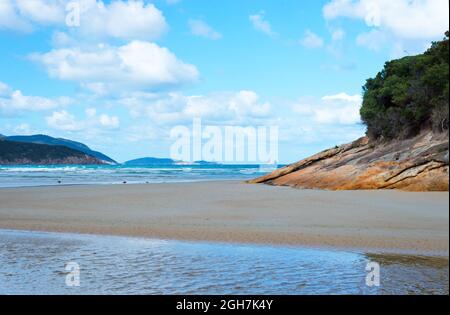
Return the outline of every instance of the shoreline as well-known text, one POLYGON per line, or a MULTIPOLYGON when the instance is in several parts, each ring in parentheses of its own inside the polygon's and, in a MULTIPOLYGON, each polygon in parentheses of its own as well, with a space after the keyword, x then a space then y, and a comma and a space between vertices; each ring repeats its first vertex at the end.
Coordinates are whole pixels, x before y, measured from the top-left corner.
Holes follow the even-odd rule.
POLYGON ((91 187, 114 186, 137 186, 160 185, 183 184, 210 183, 219 183, 228 182, 247 185, 262 186, 285 188, 302 191, 331 192, 340 192, 344 191, 351 192, 378 192, 382 191, 387 192, 396 192, 408 194, 408 193, 415 194, 439 193, 443 194, 447 193, 450 197, 450 191, 434 191, 430 190, 418 191, 414 191, 398 189, 391 189, 387 188, 383 189, 359 189, 339 190, 320 188, 299 188, 294 186, 280 185, 276 185, 265 183, 254 183, 246 179, 239 180, 235 179, 220 179, 209 179, 190 180, 182 181, 151 182, 126 182, 128 183, 118 182, 92 183, 72 183, 64 184, 66 183, 46 184, 33 185, 13 186, 0 186, 0 193, 2 190, 29 189, 35 188, 74 187, 91 187))
POLYGON ((448 193, 417 193, 394 191, 355 191, 339 192, 296 189, 263 185, 253 185, 232 181, 209 181, 182 183, 110 185, 85 185, 0 188, 0 228, 4 229, 138 237, 169 240, 312 247, 316 248, 373 251, 377 252, 431 256, 448 256, 448 193))
POLYGON ((125 183, 121 182, 116 182, 94 183, 72 183, 64 184, 66 183, 46 184, 33 185, 13 186, 0 186, 0 190, 12 189, 31 188, 43 188, 64 187, 83 186, 87 187, 94 186, 121 186, 125 185, 130 186, 144 186, 149 185, 172 184, 180 184, 201 183, 214 182, 212 183, 223 182, 227 182, 246 183, 246 180, 226 179, 203 179, 193 180, 177 181, 155 182, 129 182, 125 183))

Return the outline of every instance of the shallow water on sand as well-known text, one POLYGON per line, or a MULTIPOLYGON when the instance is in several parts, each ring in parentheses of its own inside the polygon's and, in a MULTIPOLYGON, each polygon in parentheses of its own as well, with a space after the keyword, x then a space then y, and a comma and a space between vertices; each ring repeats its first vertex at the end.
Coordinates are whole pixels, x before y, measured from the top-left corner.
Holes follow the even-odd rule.
POLYGON ((0 230, 0 294, 449 294, 448 258, 401 256, 291 247, 155 240, 122 237, 0 230), (380 287, 370 287, 366 286, 366 267, 368 262, 380 263, 380 287), (65 284, 69 272, 64 269, 68 262, 76 262, 80 268, 80 287, 70 287, 65 284))

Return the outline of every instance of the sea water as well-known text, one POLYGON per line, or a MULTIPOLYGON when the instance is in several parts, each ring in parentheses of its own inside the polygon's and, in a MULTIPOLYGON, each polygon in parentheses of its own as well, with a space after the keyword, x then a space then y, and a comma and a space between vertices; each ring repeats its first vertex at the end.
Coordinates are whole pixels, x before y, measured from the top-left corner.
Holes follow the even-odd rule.
POLYGON ((57 233, 0 230, 0 294, 221 294, 432 294, 448 294, 448 259, 444 258, 372 254, 362 252, 291 247, 180 241, 57 233), (379 264, 379 287, 367 281, 369 271, 365 269, 373 263, 379 264), (71 282, 73 270, 65 268, 74 264, 79 268, 78 286, 71 282))
POLYGON ((257 165, 177 165, 136 167, 104 165, 99 166, 67 165, 23 166, 4 166, 0 165, 0 187, 13 187, 55 185, 94 184, 121 184, 125 182, 132 184, 145 183, 188 182, 192 182, 210 180, 242 180, 254 178, 268 172, 268 170, 257 165))

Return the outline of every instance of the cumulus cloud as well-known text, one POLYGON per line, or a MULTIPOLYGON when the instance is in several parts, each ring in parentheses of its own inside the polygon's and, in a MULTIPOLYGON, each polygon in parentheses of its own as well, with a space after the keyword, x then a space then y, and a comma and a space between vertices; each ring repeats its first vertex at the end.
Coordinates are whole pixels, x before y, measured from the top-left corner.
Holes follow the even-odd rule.
POLYGON ((338 94, 325 96, 318 100, 311 99, 303 100, 293 106, 294 112, 309 120, 312 120, 319 124, 328 124, 351 125, 359 123, 361 121, 359 112, 362 102, 362 97, 359 95, 349 95, 345 93, 340 93, 338 94))
POLYGON ((11 115, 24 112, 29 112, 44 111, 53 109, 70 104, 73 101, 67 97, 49 98, 37 96, 31 96, 25 95, 19 90, 14 90, 3 82, 0 82, 0 113, 7 115, 11 115))
POLYGON ((63 23, 65 19, 65 6, 68 1, 60 0, 35 0, 31 1, 27 0, 16 0, 12 3, 15 3, 16 9, 19 15, 23 18, 29 20, 27 21, 43 24, 54 24, 63 23))
POLYGON ((448 27, 448 0, 400 0, 396 1, 382 0, 359 0, 355 1, 349 0, 333 0, 324 7, 324 16, 328 19, 333 19, 339 17, 347 17, 359 19, 363 19, 368 26, 373 27, 380 27, 388 29, 400 37, 409 38, 422 38, 426 39, 437 36, 441 36, 448 27))
POLYGON ((59 79, 80 82, 83 86, 100 92, 112 89, 120 85, 122 89, 133 88, 152 89, 180 85, 196 81, 199 75, 196 67, 180 60, 169 50, 154 43, 139 41, 133 41, 125 45, 118 47, 103 44, 88 48, 80 48, 76 47, 55 49, 47 53, 34 53, 29 57, 46 68, 50 76, 59 79))
POLYGON ((315 113, 317 122, 322 123, 335 123, 347 125, 354 124, 361 122, 360 113, 360 109, 362 102, 362 97, 359 95, 349 95, 345 93, 335 94, 337 95, 326 96, 322 97, 322 101, 324 102, 324 106, 322 108, 318 108, 315 113))
POLYGON ((342 17, 363 20, 367 26, 372 29, 369 33, 358 36, 358 44, 367 46, 372 49, 376 49, 381 43, 382 39, 388 37, 395 41, 404 41, 403 45, 415 46, 418 50, 423 49, 423 43, 443 37, 443 33, 448 29, 449 11, 449 5, 448 0, 398 0, 394 1, 388 0, 333 0, 324 6, 323 11, 324 16, 328 21, 342 17), (376 45, 370 40, 375 39, 376 45), (412 45, 419 42, 419 45, 412 45))
POLYGON ((262 11, 261 13, 255 14, 249 16, 249 19, 255 29, 259 31, 264 33, 269 36, 275 36, 276 34, 272 29, 271 25, 265 18, 265 12, 262 11))
POLYGON ((72 114, 65 110, 55 111, 49 116, 46 117, 46 121, 48 126, 56 130, 74 132, 87 130, 91 132, 98 129, 115 129, 119 128, 120 124, 120 119, 116 116, 112 116, 105 114, 97 115, 96 109, 92 108, 88 108, 86 111, 86 117, 83 119, 78 119, 72 114))
POLYGON ((298 157, 306 157, 328 148, 332 146, 350 142, 364 135, 366 127, 360 123, 359 109, 363 98, 359 95, 353 95, 345 93, 332 94, 321 97, 301 97, 297 101, 293 102, 288 101, 285 105, 289 108, 289 104, 292 111, 282 117, 282 124, 280 124, 280 142, 288 144, 288 146, 282 145, 283 151, 293 147, 298 157))
POLYGON ((314 48, 318 48, 322 47, 324 43, 323 39, 316 34, 314 33, 310 30, 306 30, 305 33, 304 37, 301 39, 301 43, 304 47, 312 49, 314 48))
POLYGON ((32 31, 35 24, 42 25, 54 25, 63 24, 65 20, 65 6, 67 2, 66 0, 2 0, 0 3, 0 29, 8 29, 16 31, 27 32, 32 31))
POLYGON ((196 36, 202 37, 213 40, 217 40, 222 38, 222 35, 218 32, 216 31, 206 23, 204 21, 195 19, 190 19, 188 23, 190 28, 191 33, 196 36))
POLYGON ((84 123, 80 121, 77 121, 73 115, 69 113, 65 110, 60 110, 62 111, 57 111, 53 112, 51 116, 46 117, 47 124, 52 128, 65 131, 79 131, 83 129, 84 129, 84 123))
POLYGON ((110 37, 124 39, 133 39, 150 40, 160 37, 167 29, 167 24, 161 11, 152 4, 146 4, 142 1, 113 1, 109 4, 105 4, 103 1, 89 0, 82 0, 81 6, 80 23, 79 31, 87 36, 110 37))
POLYGON ((149 117, 155 122, 161 124, 169 124, 186 122, 198 117, 208 121, 221 124, 228 123, 244 124, 254 122, 260 120, 265 120, 270 118, 271 105, 267 102, 261 101, 259 96, 255 92, 244 90, 236 92, 219 92, 208 95, 193 95, 187 96, 181 93, 170 93, 164 96, 159 96, 151 94, 139 94, 122 99, 120 102, 129 109, 132 116, 137 117, 149 117))
MULTIPOLYGON (((80 35, 85 39, 89 37, 100 38, 107 37, 132 40, 130 39, 152 40, 160 37, 167 29, 167 24, 162 12, 153 5, 139 0, 114 0, 110 2, 105 2, 101 0, 78 0, 80 17, 80 27, 72 27, 71 31, 76 35, 80 35)), ((32 31, 34 27, 44 25, 65 26, 67 13, 66 8, 69 0, 1 0, 0 5, 0 28, 22 31, 32 31)))
POLYGON ((12 0, 4 0, 0 2, 0 29, 10 29, 20 31, 31 31, 32 27, 31 24, 27 20, 23 19, 17 11, 15 4, 12 0))

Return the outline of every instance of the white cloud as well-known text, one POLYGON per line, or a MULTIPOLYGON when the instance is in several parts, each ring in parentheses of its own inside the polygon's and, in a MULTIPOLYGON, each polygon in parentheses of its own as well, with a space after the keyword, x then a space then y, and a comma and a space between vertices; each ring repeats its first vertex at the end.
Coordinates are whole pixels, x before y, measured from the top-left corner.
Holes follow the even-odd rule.
POLYGON ((20 16, 33 22, 44 24, 59 24, 65 22, 65 6, 68 1, 60 0, 15 0, 16 7, 18 12, 20 16))
POLYGON ((260 101, 260 98, 255 92, 243 90, 236 92, 219 92, 208 95, 193 95, 189 96, 179 93, 170 93, 164 96, 150 95, 136 95, 120 100, 120 103, 129 108, 131 115, 136 118, 141 117, 147 117, 151 118, 153 122, 160 124, 170 124, 186 122, 198 117, 210 122, 214 122, 220 124, 230 123, 243 124, 251 123, 257 121, 270 119, 270 115, 271 107, 270 103, 260 101))
POLYGON ((360 115, 360 109, 362 102, 362 97, 359 95, 349 95, 345 93, 342 93, 334 95, 321 97, 325 107, 317 109, 316 114, 316 120, 320 123, 335 123, 347 125, 354 124, 361 122, 360 115))
POLYGON ((109 4, 105 4, 103 1, 87 0, 83 0, 80 21, 80 32, 88 36, 109 37, 124 39, 133 39, 150 40, 160 37, 167 29, 167 24, 161 11, 152 4, 146 4, 142 1, 113 1, 109 4))
POLYGON ((264 33, 267 35, 271 36, 275 36, 276 34, 272 29, 271 25, 270 24, 266 19, 265 21, 265 12, 260 12, 260 13, 252 15, 249 16, 249 19, 255 29, 264 33))
POLYGON ((325 96, 318 101, 313 99, 302 100, 293 106, 294 112, 301 115, 304 119, 313 121, 320 124, 328 124, 351 125, 356 124, 360 122, 360 113, 359 113, 362 102, 362 97, 359 95, 349 95, 345 93, 338 93, 340 94, 325 96))
POLYGON ((7 115, 11 115, 27 111, 44 111, 53 109, 70 104, 73 101, 67 97, 49 98, 37 96, 29 96, 25 95, 19 90, 14 90, 4 83, 0 82, 0 113, 7 115))
POLYGON ((388 0, 333 0, 324 6, 323 11, 324 16, 327 20, 331 20, 344 17, 363 20, 367 26, 372 30, 368 33, 359 35, 357 40, 358 44, 367 46, 371 49, 379 49, 380 45, 387 39, 402 46, 396 50, 400 50, 408 48, 420 51, 425 43, 442 38, 445 32, 448 28, 449 12, 449 4, 448 0, 398 0, 394 1, 388 0), (373 38, 376 42, 371 41, 373 38))
MULTIPOLYGON (((152 4, 146 4, 141 0, 116 0, 106 3, 101 0, 78 0, 80 7, 80 23, 79 27, 72 27, 71 30, 73 34, 80 36, 85 40, 92 37, 97 38, 110 37, 114 38, 131 40, 135 39, 148 40, 152 40, 158 38, 167 31, 167 24, 162 12, 152 4)), ((0 28, 22 31, 32 31, 35 26, 44 25, 66 26, 66 5, 70 2, 66 0, 0 0, 0 28)))
POLYGON ((199 75, 196 67, 180 60, 170 51, 153 43, 141 41, 133 41, 120 47, 108 46, 103 44, 88 48, 67 48, 55 49, 47 53, 40 54, 36 53, 31 55, 30 58, 44 66, 51 77, 63 80, 77 81, 85 87, 98 92, 104 92, 119 86, 124 89, 131 88, 153 89, 162 87, 175 86, 196 81, 199 75))
POLYGON ((285 105, 289 105, 293 112, 283 115, 280 127, 280 141, 286 145, 280 145, 286 149, 293 146, 298 155, 302 151, 302 156, 306 157, 328 148, 332 146, 350 142, 364 135, 366 127, 360 123, 359 109, 362 101, 360 95, 350 95, 346 93, 339 93, 318 98, 314 97, 303 97, 293 103, 289 102, 285 105))
POLYGON ((17 31, 28 32, 33 31, 33 24, 42 25, 60 25, 64 23, 65 19, 65 6, 67 2, 66 0, 0 0, 0 29, 8 29, 17 31))
POLYGON ((45 118, 48 126, 54 129, 62 131, 76 132, 81 131, 95 132, 104 129, 115 129, 119 128, 120 124, 120 119, 116 116, 111 116, 106 114, 102 114, 98 115, 96 109, 92 108, 88 108, 85 113, 86 113, 85 119, 76 120, 75 116, 65 110, 55 111, 49 116, 45 118))
POLYGON ((59 130, 68 131, 79 131, 83 129, 84 129, 84 123, 80 121, 77 121, 73 115, 69 113, 65 110, 60 110, 62 111, 57 111, 53 112, 51 116, 46 117, 46 121, 48 125, 52 128, 59 130))
POLYGON ((260 103, 260 99, 259 95, 252 91, 245 90, 239 92, 234 95, 230 101, 229 105, 229 109, 235 112, 237 116, 243 117, 247 116, 254 117, 265 117, 269 114, 271 106, 268 102, 260 103))
POLYGON ((109 116, 106 114, 102 114, 101 116, 100 114, 99 121, 100 125, 107 128, 118 128, 120 123, 119 120, 120 119, 116 116, 109 116))
POLYGON ((419 38, 426 39, 438 36, 443 36, 443 32, 448 29, 448 21, 449 17, 448 8, 449 5, 448 0, 398 0, 394 1, 388 0, 359 0, 355 1, 347 0, 333 0, 324 7, 324 16, 328 19, 333 19, 339 17, 347 17, 359 19, 363 19, 368 26, 385 28, 391 31, 398 36, 404 38, 419 38))
POLYGON ((312 49, 314 48, 318 48, 322 47, 324 43, 323 39, 316 34, 309 30, 306 30, 305 33, 304 37, 302 38, 301 43, 304 47, 312 49))
POLYGON ((0 3, 0 29, 10 29, 20 31, 30 31, 32 27, 30 23, 22 18, 17 11, 15 4, 12 0, 2 0, 0 3))
POLYGON ((222 38, 222 36, 220 33, 216 31, 203 21, 201 20, 192 19, 188 22, 190 29, 191 33, 196 36, 202 37, 213 40, 217 40, 222 38))

